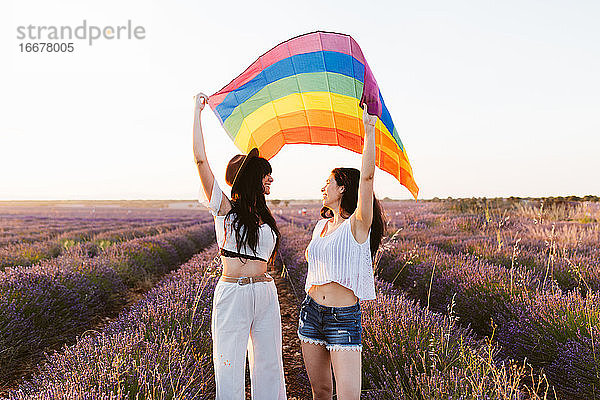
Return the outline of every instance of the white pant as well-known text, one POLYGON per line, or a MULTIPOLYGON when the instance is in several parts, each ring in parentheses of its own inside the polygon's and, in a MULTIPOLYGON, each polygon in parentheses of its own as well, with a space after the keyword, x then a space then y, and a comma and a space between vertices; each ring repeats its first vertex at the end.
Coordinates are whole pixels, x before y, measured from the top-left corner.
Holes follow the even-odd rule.
POLYGON ((250 370, 252 399, 261 400, 286 400, 282 355, 282 338, 280 310, 276 288, 274 281, 253 283, 244 285, 219 280, 214 293, 212 319, 213 357, 215 373, 217 400, 245 400, 245 374, 246 350, 248 354, 250 370))

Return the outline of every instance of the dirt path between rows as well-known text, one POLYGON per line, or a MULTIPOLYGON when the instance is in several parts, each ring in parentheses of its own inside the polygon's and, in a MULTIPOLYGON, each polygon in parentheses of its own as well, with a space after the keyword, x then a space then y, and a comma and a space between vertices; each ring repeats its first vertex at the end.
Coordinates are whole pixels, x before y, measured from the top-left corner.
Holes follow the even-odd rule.
MULTIPOLYGON (((301 352, 300 343, 297 334, 299 311, 299 304, 290 284, 286 279, 282 278, 280 271, 269 271, 270 275, 274 277, 277 288, 280 304, 282 324, 283 361, 287 396, 288 400, 312 400, 312 395, 301 352)), ((247 370, 246 383, 246 399, 250 400, 250 381, 248 372, 247 370)))
POLYGON ((300 348, 300 341, 297 335, 299 312, 299 305, 288 281, 280 277, 280 273, 274 273, 275 280, 278 291, 282 318, 283 354, 284 369, 287 392, 289 400, 299 400, 312 399, 312 395, 300 348))

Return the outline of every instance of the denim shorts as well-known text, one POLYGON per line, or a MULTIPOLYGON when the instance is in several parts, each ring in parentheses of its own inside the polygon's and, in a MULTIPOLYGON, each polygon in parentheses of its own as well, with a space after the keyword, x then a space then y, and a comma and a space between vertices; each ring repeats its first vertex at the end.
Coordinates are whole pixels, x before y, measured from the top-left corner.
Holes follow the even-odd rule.
POLYGON ((358 302, 354 305, 345 307, 331 307, 320 305, 309 296, 307 295, 301 305, 300 312, 298 334, 301 341, 309 343, 325 345, 328 350, 362 350, 361 337, 361 316, 360 305, 358 302))

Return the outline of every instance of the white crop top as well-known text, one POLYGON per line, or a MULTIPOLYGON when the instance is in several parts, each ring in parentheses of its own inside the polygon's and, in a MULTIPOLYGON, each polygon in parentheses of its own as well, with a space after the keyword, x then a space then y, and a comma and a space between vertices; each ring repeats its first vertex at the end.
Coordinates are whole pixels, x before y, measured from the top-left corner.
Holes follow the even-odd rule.
MULTIPOLYGON (((210 201, 206 197, 203 188, 200 186, 199 195, 199 202, 209 209, 215 220, 215 228, 217 243, 219 248, 238 253, 235 231, 232 226, 234 215, 223 215, 221 216, 217 215, 222 201, 223 194, 215 178, 210 201)), ((276 241, 276 237, 275 233, 268 224, 262 224, 259 228, 259 232, 256 253, 254 253, 250 247, 245 245, 241 247, 239 254, 258 257, 268 262, 275 247, 276 241)))
POLYGON ((335 282, 353 291, 360 300, 370 300, 375 299, 374 273, 370 247, 370 231, 366 241, 360 245, 356 240, 351 230, 350 218, 348 218, 334 231, 321 238, 321 234, 328 220, 322 219, 318 221, 313 232, 312 239, 306 250, 306 257, 308 264, 308 270, 305 287, 306 293, 314 285, 320 285, 330 282, 335 282))

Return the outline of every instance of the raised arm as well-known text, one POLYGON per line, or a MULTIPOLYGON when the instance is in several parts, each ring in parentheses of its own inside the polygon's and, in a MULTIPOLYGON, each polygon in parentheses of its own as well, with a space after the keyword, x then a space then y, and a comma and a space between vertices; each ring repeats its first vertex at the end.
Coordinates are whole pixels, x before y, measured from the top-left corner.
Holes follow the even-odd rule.
POLYGON ((367 238, 373 219, 373 188, 375 169, 375 124, 378 117, 368 114, 366 103, 363 110, 363 120, 365 132, 359 185, 357 209, 353 215, 351 222, 355 238, 362 243, 367 238))
MULTIPOLYGON (((195 97, 194 121, 193 132, 193 148, 194 156, 198 171, 206 198, 207 198, 210 202, 215 181, 214 175, 209 165, 206 154, 201 123, 201 114, 208 100, 208 96, 202 93, 198 93, 195 97)), ((227 213, 231 207, 229 200, 226 196, 222 196, 222 199, 218 215, 223 215, 227 213)))

